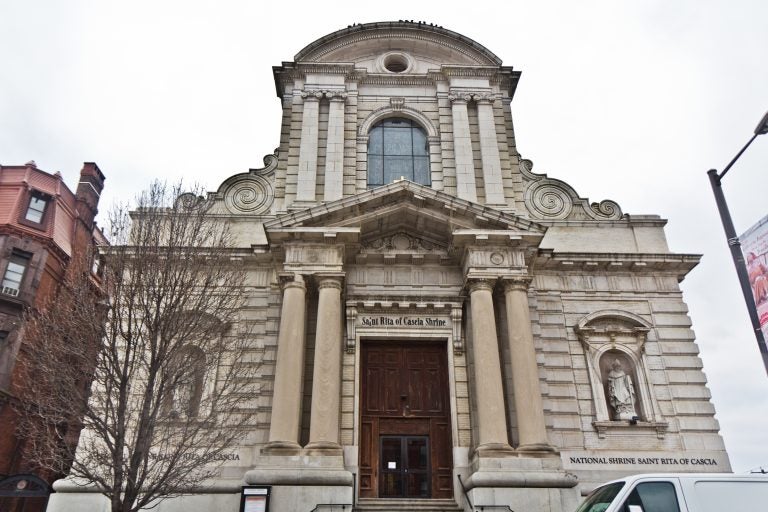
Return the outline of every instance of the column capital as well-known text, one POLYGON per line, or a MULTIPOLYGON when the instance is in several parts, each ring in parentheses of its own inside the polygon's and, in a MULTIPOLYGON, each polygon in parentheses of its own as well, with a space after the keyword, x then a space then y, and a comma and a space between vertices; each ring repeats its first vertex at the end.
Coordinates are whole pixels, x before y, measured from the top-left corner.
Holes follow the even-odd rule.
POLYGON ((528 276, 509 276, 502 278, 502 281, 504 292, 519 291, 527 292, 528 289, 532 281, 532 277, 528 276))
POLYGON ((476 93, 471 95, 475 102, 479 104, 492 104, 495 100, 495 96, 491 93, 476 93))
POLYGON ((492 92, 486 91, 457 91, 449 93, 448 98, 452 103, 463 103, 465 104, 473 101, 479 104, 491 104, 495 101, 496 97, 492 92))
POLYGON ((323 96, 323 90, 305 90, 301 92, 301 97, 306 101, 319 101, 323 96))
POLYGON ((496 280, 489 278, 471 278, 466 280, 466 287, 470 294, 470 295, 475 292, 485 290, 492 292, 494 288, 496 280))
POLYGON ((281 273, 278 277, 281 288, 284 291, 290 288, 298 288, 306 291, 307 289, 306 283, 303 276, 301 274, 285 273, 281 273))
POLYGON ((347 100, 348 95, 346 91, 336 90, 328 90, 324 92, 324 96, 332 102, 338 102, 343 103, 347 100))
POLYGON ((343 289, 343 283, 344 275, 323 275, 321 274, 316 276, 316 281, 318 290, 329 288, 341 290, 343 289))
POLYGON ((472 99, 472 94, 455 94, 453 93, 448 95, 449 101, 453 104, 465 104, 469 103, 472 99))

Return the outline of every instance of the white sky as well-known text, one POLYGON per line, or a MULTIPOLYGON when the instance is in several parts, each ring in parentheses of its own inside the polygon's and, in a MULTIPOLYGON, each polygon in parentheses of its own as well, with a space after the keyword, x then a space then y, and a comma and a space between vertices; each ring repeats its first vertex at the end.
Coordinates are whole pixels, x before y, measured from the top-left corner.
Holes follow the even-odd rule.
MULTIPOLYGON (((214 191, 227 176, 262 166, 262 157, 279 145, 280 105, 275 93, 271 67, 289 60, 311 41, 353 23, 405 19, 435 23, 475 39, 523 74, 512 105, 519 151, 535 163, 534 171, 567 181, 590 200, 614 199, 630 214, 659 214, 669 220, 667 236, 674 252, 705 254, 702 262, 682 283, 725 441, 737 473, 768 464, 768 382, 751 329, 706 175, 708 168, 722 168, 742 147, 768 106, 768 3, 763 0, 464 2, 408 1, 352 2, 160 1, 0 1, 0 165, 22 164, 32 159, 46 172, 60 171, 73 188, 83 161, 97 161, 107 178, 102 210, 117 200, 128 200, 156 177, 200 183, 214 191)), ((767 213, 768 138, 758 138, 724 180, 724 188, 739 234, 767 213)))

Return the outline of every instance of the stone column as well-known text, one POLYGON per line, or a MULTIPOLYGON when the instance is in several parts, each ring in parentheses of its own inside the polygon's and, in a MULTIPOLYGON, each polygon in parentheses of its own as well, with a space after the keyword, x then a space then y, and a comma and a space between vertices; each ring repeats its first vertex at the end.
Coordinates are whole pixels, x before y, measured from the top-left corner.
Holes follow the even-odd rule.
POLYGON ((514 451, 508 443, 506 417, 499 352, 492 293, 493 282, 485 280, 474 280, 469 283, 470 304, 471 310, 472 352, 474 363, 475 397, 477 405, 477 416, 476 420, 478 436, 476 450, 479 456, 505 456, 514 451))
POLYGON ((452 105, 452 113, 453 135, 456 181, 457 193, 458 197, 473 202, 477 202, 475 173, 468 115, 467 104, 472 96, 467 95, 448 95, 452 105))
POLYGON ((492 206, 506 206, 503 186, 497 136, 493 110, 493 94, 488 94, 474 95, 477 104, 478 120, 480 139, 480 144, 485 194, 485 204, 492 206))
POLYGON ((323 95, 322 91, 304 91, 301 95, 304 100, 303 107, 301 137, 299 155, 299 162, 296 201, 314 202, 316 198, 315 191, 316 186, 318 143, 319 119, 319 102, 323 95))
POLYGON ((518 451, 544 451, 551 452, 555 450, 548 442, 545 423, 534 342, 531 326, 527 293, 530 277, 504 279, 504 286, 508 331, 508 337, 514 395, 519 437, 518 451))
POLYGON ((295 454, 300 452, 299 440, 303 383, 303 375, 305 344, 306 302, 306 286, 301 275, 297 274, 293 280, 284 284, 278 339, 269 440, 268 444, 262 449, 262 453, 283 454, 295 454))
POLYGON ((340 455, 342 451, 339 441, 339 430, 341 379, 342 330, 341 303, 342 282, 339 276, 320 277, 318 285, 319 291, 313 379, 309 442, 306 448, 308 454, 321 455, 340 455))
POLYGON ((330 99, 327 133, 324 181, 324 201, 330 201, 341 199, 343 195, 344 133, 344 122, 346 93, 342 91, 327 91, 326 96, 330 99))

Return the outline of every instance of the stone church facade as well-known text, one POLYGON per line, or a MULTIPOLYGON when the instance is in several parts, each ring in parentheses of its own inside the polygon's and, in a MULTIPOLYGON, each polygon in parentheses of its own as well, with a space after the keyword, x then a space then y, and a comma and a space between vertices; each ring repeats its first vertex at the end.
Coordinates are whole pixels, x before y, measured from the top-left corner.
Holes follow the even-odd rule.
POLYGON ((632 473, 660 471, 731 471, 679 284, 699 261, 698 255, 670 253, 664 236, 664 220, 654 215, 625 215, 614 201, 588 202, 564 182, 535 172, 516 147, 510 106, 520 75, 477 41, 426 23, 392 22, 354 25, 313 42, 273 71, 283 110, 279 147, 262 168, 229 177, 217 190, 193 205, 228 223, 237 235, 250 293, 243 319, 252 327, 254 352, 262 354, 252 376, 260 398, 247 406, 252 418, 251 431, 241 447, 234 448, 216 484, 193 495, 163 502, 161 510, 239 510, 241 485, 270 485, 270 510, 334 510, 322 504, 354 504, 361 509, 389 510, 470 510, 470 505, 508 505, 514 510, 568 511, 575 508, 583 492, 608 479, 632 473))

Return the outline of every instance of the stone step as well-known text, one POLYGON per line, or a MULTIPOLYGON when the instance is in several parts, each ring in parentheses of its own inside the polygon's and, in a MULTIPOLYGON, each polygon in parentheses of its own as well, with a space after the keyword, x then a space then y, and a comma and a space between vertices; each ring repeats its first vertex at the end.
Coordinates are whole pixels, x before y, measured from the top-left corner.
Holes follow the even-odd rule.
POLYGON ((355 512, 460 512, 464 510, 457 505, 456 501, 452 499, 360 499, 354 509, 355 512))

